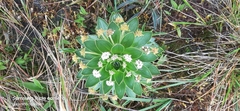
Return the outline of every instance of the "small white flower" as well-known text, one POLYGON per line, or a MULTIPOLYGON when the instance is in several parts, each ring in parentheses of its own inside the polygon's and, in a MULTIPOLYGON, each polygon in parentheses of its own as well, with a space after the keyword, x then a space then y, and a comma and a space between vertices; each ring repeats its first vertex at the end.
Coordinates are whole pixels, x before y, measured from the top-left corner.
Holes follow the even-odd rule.
POLYGON ((94 69, 93 72, 93 76, 97 78, 100 78, 101 76, 100 72, 94 69))
POLYGON ((128 62, 131 62, 132 60, 131 55, 127 54, 123 55, 124 59, 128 62))
POLYGON ((103 65, 101 61, 98 62, 98 67, 103 67, 103 65))
POLYGON ((126 77, 130 77, 131 76, 131 72, 130 71, 128 72, 127 73, 126 77))
POLYGON ((127 65, 126 62, 123 62, 123 68, 126 68, 127 65))
POLYGON ((135 63, 137 67, 137 69, 141 69, 143 65, 143 62, 139 60, 138 59, 135 63))
POLYGON ((118 55, 114 54, 111 58, 111 60, 113 60, 114 62, 114 60, 118 59, 118 55))
POLYGON ((104 54, 103 52, 101 56, 102 60, 104 60, 108 59, 111 54, 109 53, 111 52, 104 52, 104 54))
POLYGON ((116 72, 110 70, 109 73, 111 76, 116 72))
POLYGON ((109 86, 113 86, 114 84, 114 82, 112 81, 106 81, 106 84, 109 86))
POLYGON ((148 55, 151 51, 150 51, 149 47, 145 46, 142 46, 142 50, 148 55))

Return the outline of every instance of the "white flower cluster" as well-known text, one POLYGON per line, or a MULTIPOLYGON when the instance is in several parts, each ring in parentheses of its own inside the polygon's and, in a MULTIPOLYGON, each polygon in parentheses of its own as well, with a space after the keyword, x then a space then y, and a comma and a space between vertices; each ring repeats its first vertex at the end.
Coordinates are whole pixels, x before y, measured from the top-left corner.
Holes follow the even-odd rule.
MULTIPOLYGON (((113 54, 113 55, 109 52, 103 52, 101 56, 101 60, 99 61, 97 65, 98 65, 99 68, 102 68, 105 60, 108 62, 115 62, 113 61, 118 60, 122 61, 122 67, 123 69, 127 68, 127 63, 129 63, 133 61, 132 57, 130 57, 132 56, 128 54, 124 54, 123 56, 116 55, 118 54, 113 54)), ((108 86, 112 86, 114 85, 114 81, 112 81, 112 76, 116 73, 112 70, 109 71, 110 76, 109 80, 106 81, 106 83, 108 86)), ((137 69, 141 69, 143 66, 143 62, 139 60, 136 60, 135 63, 137 69)), ((93 73, 92 71, 94 77, 99 78, 101 77, 100 71, 99 71, 95 69, 94 68, 93 73)), ((132 71, 127 71, 126 73, 126 77, 130 77, 133 73, 132 71)), ((137 76, 136 79, 138 81, 140 81, 140 77, 137 76)))
POLYGON ((111 54, 110 52, 104 52, 104 54, 103 52, 101 56, 102 60, 105 60, 109 58, 111 54))
POLYGON ((150 54, 151 51, 150 51, 149 47, 146 46, 142 46, 142 50, 147 54, 150 54))
POLYGON ((139 60, 138 59, 135 63, 137 67, 137 69, 141 69, 143 65, 143 62, 139 60))
POLYGON ((100 72, 94 69, 93 72, 93 76, 97 78, 100 78, 101 76, 100 72))
POLYGON ((131 56, 132 55, 127 54, 123 55, 124 59, 128 62, 130 63, 132 60, 131 56))
POLYGON ((114 82, 109 80, 110 81, 106 81, 106 84, 109 86, 113 86, 114 84, 114 82))
POLYGON ((112 81, 112 76, 116 73, 114 71, 110 70, 109 72, 110 76, 110 80, 106 81, 106 84, 109 86, 113 86, 114 85, 114 81, 112 81))
POLYGON ((100 60, 98 63, 98 67, 103 67, 103 64, 100 60))
POLYGON ((112 60, 115 61, 113 60, 119 59, 118 55, 114 54, 111 58, 111 60, 112 60))

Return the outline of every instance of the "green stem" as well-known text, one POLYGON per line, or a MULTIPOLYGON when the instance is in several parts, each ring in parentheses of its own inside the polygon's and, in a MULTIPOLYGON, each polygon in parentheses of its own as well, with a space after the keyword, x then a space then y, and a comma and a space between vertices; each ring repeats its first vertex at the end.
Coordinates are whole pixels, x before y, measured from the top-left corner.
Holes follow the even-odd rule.
POLYGON ((124 32, 126 31, 122 31, 120 38, 119 44, 120 43, 121 43, 122 40, 124 36, 124 32))
POLYGON ((100 54, 93 52, 85 52, 85 54, 88 53, 89 54, 100 55, 100 54))
POLYGON ((114 40, 113 42, 112 37, 111 34, 109 37, 111 42, 113 43, 111 44, 114 44, 114 40))

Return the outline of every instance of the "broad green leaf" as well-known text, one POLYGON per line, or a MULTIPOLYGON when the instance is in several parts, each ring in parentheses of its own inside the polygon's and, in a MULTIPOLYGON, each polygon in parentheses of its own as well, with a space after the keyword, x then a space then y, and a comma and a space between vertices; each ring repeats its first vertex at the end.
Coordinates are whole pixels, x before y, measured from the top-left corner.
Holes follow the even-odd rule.
POLYGON ((109 62, 108 62, 105 68, 106 71, 112 70, 114 68, 112 64, 109 62))
POLYGON ((124 95, 126 90, 126 86, 124 82, 123 82, 120 84, 116 84, 116 81, 115 83, 114 87, 115 85, 115 90, 118 97, 119 98, 121 99, 124 95))
POLYGON ((22 60, 22 57, 18 57, 15 61, 17 64, 21 65, 25 63, 26 62, 23 58, 22 60))
POLYGON ((106 110, 101 104, 100 111, 106 111, 106 110))
POLYGON ((71 48, 62 48, 62 50, 61 48, 59 52, 64 53, 74 53, 75 51, 75 49, 71 48))
POLYGON ((86 15, 87 14, 88 14, 85 9, 81 6, 80 7, 80 14, 86 15))
POLYGON ((80 50, 82 50, 81 48, 79 51, 79 49, 75 51, 75 53, 77 56, 78 57, 82 57, 81 52, 80 54, 80 50))
POLYGON ((88 38, 94 40, 99 40, 99 37, 96 35, 88 35, 88 38))
POLYGON ((114 22, 115 21, 117 17, 119 17, 123 18, 119 13, 115 12, 113 12, 112 14, 111 12, 110 21, 110 22, 114 22))
POLYGON ((96 45, 94 40, 88 40, 84 42, 85 47, 90 50, 96 53, 101 53, 98 49, 96 45))
POLYGON ((133 33, 130 33, 126 34, 121 42, 121 43, 125 48, 129 47, 133 44, 134 38, 135 38, 133 33))
POLYGON ((56 33, 61 30, 61 27, 56 27, 52 30, 53 34, 57 34, 56 33))
POLYGON ((135 82, 134 76, 132 74, 130 77, 126 77, 125 76, 124 81, 129 88, 132 89, 133 89, 133 86, 135 82))
POLYGON ((109 71, 108 73, 105 69, 101 69, 100 73, 101 75, 100 80, 105 80, 110 77, 109 71))
POLYGON ((114 75, 113 76, 116 83, 119 84, 123 81, 124 78, 124 74, 120 71, 116 71, 114 75))
POLYGON ((158 60, 157 64, 163 64, 166 60, 167 62, 167 55, 162 55, 158 60))
POLYGON ((119 44, 116 44, 112 47, 111 52, 114 54, 121 54, 124 50, 125 49, 123 45, 119 44))
POLYGON ((102 52, 105 52, 110 51, 110 50, 112 46, 113 45, 109 42, 105 40, 96 40, 96 45, 98 49, 102 52))
POLYGON ((132 19, 127 23, 129 26, 130 31, 134 32, 138 29, 139 23, 138 18, 136 17, 132 19))
POLYGON ((114 32, 112 36, 111 34, 112 39, 114 43, 119 43, 120 39, 121 31, 120 31, 118 26, 116 26, 118 25, 113 22, 112 21, 109 25, 108 29, 112 29, 114 32))
POLYGON ((92 58, 87 64, 88 67, 91 68, 99 68, 98 63, 100 61, 100 57, 94 57, 96 58, 92 58))
POLYGON ((97 55, 86 53, 84 59, 91 60, 93 58, 98 57, 98 55, 97 55))
POLYGON ((89 49, 83 48, 79 50, 78 50, 75 52, 78 57, 83 58, 86 60, 90 60, 95 57, 97 57, 101 54, 93 53, 85 53, 87 52, 91 52, 89 49), (85 56, 81 55, 81 52, 84 52, 85 56))
POLYGON ((85 75, 82 75, 81 71, 78 71, 77 76, 78 79, 83 77, 85 75))
POLYGON ((108 29, 108 25, 106 21, 103 19, 99 17, 97 19, 97 29, 101 29, 106 30, 108 29))
POLYGON ((45 37, 47 35, 48 29, 44 27, 42 32, 42 36, 45 37))
POLYGON ((157 67, 152 64, 148 62, 143 64, 148 68, 152 75, 159 75, 160 73, 160 72, 157 67))
POLYGON ((177 9, 178 7, 177 2, 176 4, 175 0, 170 0, 171 4, 174 9, 177 9))
POLYGON ((88 76, 88 77, 86 81, 86 85, 85 83, 86 87, 91 87, 95 85, 99 82, 99 79, 94 77, 95 76, 92 75, 88 76))
POLYGON ((134 63, 133 62, 127 63, 129 62, 126 62, 127 66, 126 68, 132 71, 136 71, 137 69, 134 63))
POLYGON ((126 93, 128 97, 134 97, 135 99, 136 95, 133 91, 133 90, 127 87, 126 88, 126 93))
POLYGON ((81 38, 81 36, 77 36, 76 38, 77 42, 81 45, 83 45, 81 38))
POLYGON ((182 4, 178 6, 178 8, 181 12, 186 6, 185 4, 182 4))
POLYGON ((84 17, 79 14, 77 14, 77 16, 75 20, 73 21, 79 24, 80 26, 84 26, 83 21, 86 19, 84 17))
POLYGON ((139 59, 144 62, 151 62, 156 60, 157 58, 157 56, 155 54, 151 53, 148 54, 144 53, 143 53, 141 57, 139 59))
POLYGON ((108 93, 112 88, 112 86, 108 86, 106 83, 107 80, 106 80, 104 81, 103 81, 102 85, 102 89, 104 94, 108 93))
POLYGON ((108 29, 112 29, 115 33, 116 30, 119 30, 119 26, 114 22, 111 22, 108 27, 108 29))
POLYGON ((0 65, 0 70, 4 70, 8 68, 7 67, 3 65, 0 65))
POLYGON ((134 91, 137 95, 141 95, 142 93, 142 87, 140 83, 136 82, 135 81, 133 88, 133 93, 134 91))
POLYGON ((36 86, 42 89, 44 88, 39 81, 34 78, 33 81, 36 86))
POLYGON ((21 83, 20 84, 20 85, 32 91, 43 93, 47 93, 47 89, 45 88, 39 88, 39 87, 34 84, 36 83, 28 82, 23 82, 21 83))
POLYGON ((142 68, 137 70, 136 73, 140 74, 141 76, 147 78, 151 79, 152 77, 152 75, 148 68, 143 65, 143 67, 142 68))
POLYGON ((88 68, 84 68, 86 69, 81 70, 81 74, 84 75, 88 75, 92 74, 93 70, 94 69, 88 68))
POLYGON ((61 46, 62 45, 67 45, 71 44, 70 41, 63 39, 60 41, 61 46))
POLYGON ((135 37, 135 38, 134 42, 132 46, 134 46, 140 48, 146 44, 148 41, 149 43, 149 39, 150 40, 152 36, 152 32, 144 31, 146 32, 142 32, 143 36, 139 37, 135 37))
POLYGON ((126 48, 124 52, 126 54, 130 54, 133 59, 137 59, 141 56, 143 52, 139 49, 134 47, 128 47, 130 48, 126 48))

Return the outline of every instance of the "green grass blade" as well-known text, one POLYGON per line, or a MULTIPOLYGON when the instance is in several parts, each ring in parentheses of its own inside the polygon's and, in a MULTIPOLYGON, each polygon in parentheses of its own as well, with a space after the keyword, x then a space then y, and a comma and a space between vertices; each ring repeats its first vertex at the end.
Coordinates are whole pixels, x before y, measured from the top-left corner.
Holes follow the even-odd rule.
POLYGON ((152 105, 148 107, 144 108, 138 111, 146 111, 156 107, 161 105, 163 103, 159 103, 152 105))
POLYGON ((156 111, 160 111, 164 108, 168 106, 172 103, 172 100, 170 99, 167 101, 159 107, 156 111))
MULTIPOLYGON (((201 19, 201 21, 203 24, 206 24, 205 20, 201 17, 195 9, 189 4, 188 0, 183 0, 186 5, 194 12, 199 19, 201 19)), ((197 20, 198 22, 198 19, 196 19, 197 20)), ((200 21, 199 21, 199 22, 200 22, 200 21)))
POLYGON ((54 101, 53 100, 49 100, 43 107, 40 111, 45 111, 49 108, 54 104, 54 101))
POLYGON ((122 3, 119 5, 118 5, 117 9, 119 9, 123 7, 131 4, 135 2, 138 2, 138 0, 126 0, 126 1, 122 3))

